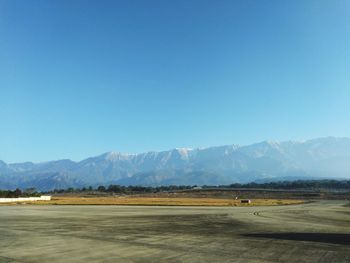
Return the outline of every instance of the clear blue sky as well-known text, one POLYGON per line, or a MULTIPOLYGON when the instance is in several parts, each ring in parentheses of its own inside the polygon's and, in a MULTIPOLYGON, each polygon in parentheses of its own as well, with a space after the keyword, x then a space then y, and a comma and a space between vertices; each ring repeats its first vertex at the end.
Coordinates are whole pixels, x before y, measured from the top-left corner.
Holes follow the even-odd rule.
POLYGON ((105 1, 51 0, 0 0, 0 159, 8 162, 39 161, 66 158, 78 160, 111 150, 132 153, 181 147, 201 147, 236 143, 246 144, 269 139, 275 140, 304 139, 326 136, 350 136, 350 1, 294 0, 284 1, 218 0, 146 0, 105 1))

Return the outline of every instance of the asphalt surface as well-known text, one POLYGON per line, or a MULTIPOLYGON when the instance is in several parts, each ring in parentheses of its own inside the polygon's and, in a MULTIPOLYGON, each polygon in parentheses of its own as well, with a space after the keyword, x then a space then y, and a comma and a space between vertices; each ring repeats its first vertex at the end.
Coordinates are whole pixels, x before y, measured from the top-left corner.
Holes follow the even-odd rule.
POLYGON ((326 262, 350 262, 350 208, 349 201, 319 201, 311 203, 298 205, 263 207, 189 207, 91 206, 0 206, 0 262, 152 262, 326 262))

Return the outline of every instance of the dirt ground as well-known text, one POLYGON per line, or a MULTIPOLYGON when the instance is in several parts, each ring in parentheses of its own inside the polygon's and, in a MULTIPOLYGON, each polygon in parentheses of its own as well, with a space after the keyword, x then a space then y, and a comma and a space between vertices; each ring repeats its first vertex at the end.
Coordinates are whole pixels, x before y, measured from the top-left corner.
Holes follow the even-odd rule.
POLYGON ((36 201, 30 202, 31 201, 22 202, 24 201, 13 203, 1 203, 0 205, 76 205, 146 205, 169 206, 255 206, 278 205, 287 205, 304 203, 305 201, 301 200, 285 199, 249 199, 251 203, 242 203, 240 199, 209 198, 187 197, 177 197, 169 196, 171 197, 133 196, 86 196, 88 197, 80 196, 66 196, 53 196, 51 201, 36 201))
POLYGON ((165 197, 184 198, 204 198, 231 199, 236 197, 240 199, 248 198, 251 199, 286 199, 309 200, 311 199, 316 200, 350 200, 350 191, 340 191, 338 192, 332 191, 302 190, 285 190, 263 189, 238 189, 223 188, 219 189, 208 189, 194 190, 194 189, 179 191, 167 192, 151 193, 139 195, 142 196, 165 197))
POLYGON ((165 198, 200 198, 223 199, 233 200, 237 198, 240 199, 258 199, 303 200, 350 200, 350 191, 338 191, 302 190, 285 190, 263 189, 243 189, 221 188, 219 189, 202 189, 198 190, 194 189, 171 191, 164 191, 153 193, 117 193, 89 192, 72 193, 54 194, 54 197, 112 197, 110 196, 119 197, 132 197, 165 198))
POLYGON ((297 205, 249 207, 204 207, 152 206, 68 206, 56 206, 52 205, 42 206, 0 206, 0 262, 174 262, 326 262, 350 262, 350 210, 349 201, 316 201, 316 202, 297 205))

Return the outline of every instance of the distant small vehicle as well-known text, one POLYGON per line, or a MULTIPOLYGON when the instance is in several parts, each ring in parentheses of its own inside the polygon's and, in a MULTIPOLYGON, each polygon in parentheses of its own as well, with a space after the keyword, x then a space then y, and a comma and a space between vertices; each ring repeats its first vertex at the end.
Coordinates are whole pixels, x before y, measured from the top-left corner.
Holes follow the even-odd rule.
POLYGON ((241 203, 245 203, 250 204, 251 202, 251 200, 249 199, 243 199, 242 198, 241 203))

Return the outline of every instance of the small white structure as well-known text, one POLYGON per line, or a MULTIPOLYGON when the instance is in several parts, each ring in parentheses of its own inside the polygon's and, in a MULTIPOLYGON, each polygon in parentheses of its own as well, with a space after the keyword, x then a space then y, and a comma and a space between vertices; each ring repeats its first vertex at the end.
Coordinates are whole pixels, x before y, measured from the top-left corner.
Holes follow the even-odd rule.
POLYGON ((31 201, 47 201, 51 200, 51 196, 42 196, 38 197, 27 197, 9 198, 0 198, 0 203, 20 202, 31 201))

